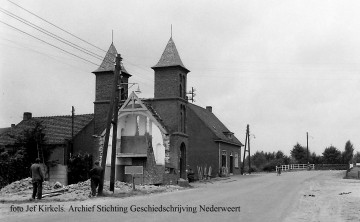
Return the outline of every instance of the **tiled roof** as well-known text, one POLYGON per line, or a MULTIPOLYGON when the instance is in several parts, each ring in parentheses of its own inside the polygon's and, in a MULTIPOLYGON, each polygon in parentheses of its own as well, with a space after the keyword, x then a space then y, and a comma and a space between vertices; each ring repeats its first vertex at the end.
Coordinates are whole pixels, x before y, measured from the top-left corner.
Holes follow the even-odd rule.
POLYGON ((183 64, 181 60, 178 52, 175 45, 174 41, 170 38, 160 59, 156 65, 151 68, 155 68, 163 67, 176 66, 180 66, 188 71, 189 71, 183 64))
POLYGON ((232 143, 237 145, 242 146, 242 144, 234 135, 230 138, 225 135, 224 133, 226 133, 230 132, 228 128, 211 112, 203 108, 193 104, 189 103, 188 106, 207 126, 216 136, 219 140, 226 142, 232 143))
POLYGON ((12 127, 9 127, 5 128, 0 128, 0 135, 10 130, 11 128, 12 127))
MULTIPOLYGON (((31 129, 34 127, 36 122, 40 122, 44 128, 45 140, 45 144, 64 144, 66 139, 71 139, 72 123, 72 119, 71 114, 67 116, 60 116, 38 117, 34 117, 28 120, 23 120, 9 131, 0 135, 0 145, 11 145, 15 143, 17 137, 21 135, 24 130, 31 129), (15 138, 12 137, 8 135, 13 135, 15 138)), ((86 114, 82 115, 74 115, 74 137, 86 126, 93 120, 94 116, 93 114, 86 114)))
MULTIPOLYGON (((113 43, 112 43, 109 48, 101 64, 98 68, 97 70, 93 71, 93 73, 110 71, 114 71, 115 69, 115 60, 117 53, 117 51, 113 43)), ((130 75, 127 71, 122 63, 121 64, 121 71, 129 75, 130 75)))

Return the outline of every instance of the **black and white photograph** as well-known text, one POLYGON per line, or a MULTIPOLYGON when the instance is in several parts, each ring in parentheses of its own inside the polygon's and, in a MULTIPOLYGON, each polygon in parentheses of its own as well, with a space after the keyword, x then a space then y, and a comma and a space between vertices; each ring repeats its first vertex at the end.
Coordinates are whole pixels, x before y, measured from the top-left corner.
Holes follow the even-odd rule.
POLYGON ((213 0, 184 1, 164 0, 92 0, 0 0, 0 221, 98 221, 134 221, 139 222, 158 221, 327 222, 360 221, 360 1, 320 0, 231 0, 227 1, 213 0))

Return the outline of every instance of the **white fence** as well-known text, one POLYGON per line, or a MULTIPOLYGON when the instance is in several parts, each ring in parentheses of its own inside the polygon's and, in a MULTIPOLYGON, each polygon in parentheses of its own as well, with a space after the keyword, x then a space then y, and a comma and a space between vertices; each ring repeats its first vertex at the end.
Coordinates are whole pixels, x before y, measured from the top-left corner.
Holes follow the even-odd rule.
POLYGON ((360 166, 360 163, 356 163, 354 164, 349 164, 349 169, 353 168, 355 166, 360 166))
POLYGON ((276 167, 276 170, 278 170, 278 168, 281 168, 282 171, 295 170, 307 170, 309 166, 311 170, 312 169, 315 169, 315 164, 292 164, 288 165, 281 165, 280 167, 276 167))

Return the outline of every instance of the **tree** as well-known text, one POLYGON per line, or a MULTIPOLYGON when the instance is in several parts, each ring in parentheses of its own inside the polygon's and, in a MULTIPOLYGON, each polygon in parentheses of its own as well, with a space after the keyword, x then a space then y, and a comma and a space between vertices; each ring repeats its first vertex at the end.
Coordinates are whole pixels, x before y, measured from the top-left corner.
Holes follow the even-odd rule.
POLYGON ((33 127, 26 129, 16 137, 15 147, 17 147, 17 150, 23 150, 24 152, 24 156, 28 161, 29 164, 34 162, 36 158, 40 157, 40 158, 42 162, 46 162, 47 159, 50 154, 50 151, 44 147, 45 140, 45 136, 44 131, 45 127, 38 121, 33 122, 33 127))
POLYGON ((298 143, 297 143, 290 152, 292 157, 294 158, 296 162, 300 164, 304 164, 307 163, 307 152, 306 148, 305 148, 298 143))
POLYGON ((343 163, 346 164, 348 164, 351 160, 353 158, 353 154, 354 150, 353 145, 350 141, 350 140, 346 142, 345 146, 345 150, 342 154, 343 163))
POLYGON ((323 162, 327 164, 337 164, 341 163, 341 153, 336 147, 332 146, 325 148, 324 152, 323 153, 323 162))
POLYGON ((354 163, 360 163, 360 152, 356 152, 356 153, 353 157, 351 162, 354 163))
POLYGON ((312 154, 311 152, 310 158, 310 162, 314 164, 319 164, 323 161, 322 160, 321 156, 316 155, 316 154, 314 151, 312 154))
POLYGON ((286 157, 283 152, 279 150, 279 151, 276 152, 275 157, 277 159, 284 159, 286 157))
POLYGON ((253 154, 251 159, 251 163, 256 166, 257 169, 262 170, 263 166, 267 163, 267 160, 263 151, 259 152, 258 150, 257 152, 253 154))
POLYGON ((14 181, 19 180, 25 178, 29 176, 31 162, 32 164, 38 156, 43 157, 45 162, 50 154, 50 151, 46 149, 40 149, 44 142, 44 138, 45 136, 43 132, 44 128, 41 123, 36 121, 33 126, 29 128, 24 130, 20 135, 8 135, 11 137, 17 139, 14 145, 16 151, 9 153, 3 150, 0 154, 0 188, 14 181), (40 151, 42 151, 40 155, 40 151))

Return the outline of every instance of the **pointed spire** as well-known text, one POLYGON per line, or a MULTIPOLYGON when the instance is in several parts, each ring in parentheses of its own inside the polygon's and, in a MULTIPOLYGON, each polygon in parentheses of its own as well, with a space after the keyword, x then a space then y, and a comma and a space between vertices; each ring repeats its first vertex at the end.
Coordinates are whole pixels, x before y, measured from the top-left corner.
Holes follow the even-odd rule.
POLYGON ((189 71, 183 64, 181 60, 172 37, 171 37, 167 44, 163 53, 160 59, 156 65, 151 68, 155 68, 164 67, 176 66, 180 66, 185 69, 189 72, 189 71))
MULTIPOLYGON (((117 51, 113 43, 112 42, 100 66, 94 71, 92 72, 95 73, 101 72, 114 71, 115 69, 115 60, 117 53, 117 51)), ((121 70, 122 72, 127 74, 130 75, 125 68, 121 62, 121 70)))

